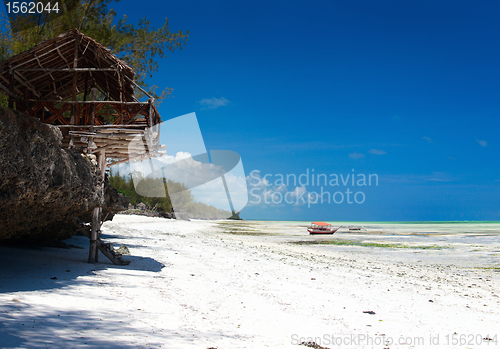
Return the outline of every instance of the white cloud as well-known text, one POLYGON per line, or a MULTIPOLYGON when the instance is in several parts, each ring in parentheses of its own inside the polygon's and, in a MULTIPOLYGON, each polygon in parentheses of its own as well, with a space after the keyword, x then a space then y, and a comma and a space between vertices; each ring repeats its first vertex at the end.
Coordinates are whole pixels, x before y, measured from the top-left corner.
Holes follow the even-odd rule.
POLYGON ((348 154, 349 157, 353 159, 357 159, 364 158, 365 156, 364 154, 355 152, 353 153, 348 154))
MULTIPOLYGON (((185 152, 178 152, 175 156, 169 155, 165 155, 157 159, 134 162, 130 162, 130 166, 132 170, 140 173, 140 177, 144 178, 152 173, 152 166, 155 171, 153 176, 157 178, 165 178, 178 183, 182 183, 188 187, 195 201, 211 205, 224 210, 230 211, 228 199, 220 174, 223 172, 219 166, 215 166, 208 163, 208 156, 204 160, 202 155, 192 158, 190 153, 185 152), (214 181, 213 174, 217 177, 214 181)), ((248 198, 246 180, 241 162, 233 169, 224 175, 234 208, 238 212, 246 205, 248 198)), ((174 207, 180 207, 185 200, 183 193, 176 193, 176 186, 172 183, 172 187, 167 183, 168 191, 174 207)), ((164 197, 164 187, 161 184, 157 189, 157 193, 148 192, 148 196, 164 197)))
POLYGON ((420 175, 412 174, 404 174, 384 176, 383 179, 384 183, 420 183, 420 184, 428 182, 450 182, 457 181, 458 178, 451 175, 447 173, 441 172, 433 172, 430 174, 418 174, 420 175))
POLYGON ((264 178, 261 178, 259 171, 252 171, 251 175, 246 177, 248 185, 249 200, 247 206, 274 207, 279 207, 288 205, 295 206, 301 206, 307 204, 308 193, 305 186, 296 187, 291 192, 283 182, 280 186, 272 186, 270 182, 264 178))
POLYGON ((483 147, 487 147, 487 141, 485 140, 478 140, 476 139, 477 142, 483 147))
POLYGON ((372 149, 368 151, 370 153, 376 155, 386 155, 387 153, 387 152, 382 150, 376 149, 372 149))
POLYGON ((425 136, 423 137, 421 138, 429 143, 434 143, 430 137, 425 136))
POLYGON ((206 108, 203 109, 216 109, 216 108, 228 105, 230 102, 229 100, 223 97, 218 98, 212 97, 214 98, 205 98, 198 102, 198 103, 206 108))
MULTIPOLYGON (((201 202, 225 210, 230 211, 228 199, 221 177, 204 184, 191 189, 190 188, 191 193, 194 197, 195 201, 201 202)), ((231 173, 228 173, 224 176, 230 193, 231 201, 236 212, 239 212, 247 203, 248 197, 245 177, 236 176, 231 173)))

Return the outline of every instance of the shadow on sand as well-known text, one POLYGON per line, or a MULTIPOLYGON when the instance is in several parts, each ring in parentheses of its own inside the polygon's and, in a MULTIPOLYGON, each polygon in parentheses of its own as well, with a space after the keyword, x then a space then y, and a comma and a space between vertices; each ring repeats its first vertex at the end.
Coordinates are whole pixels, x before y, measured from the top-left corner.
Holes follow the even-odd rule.
POLYGON ((84 237, 74 237, 66 241, 83 249, 78 248, 66 249, 48 247, 34 248, 24 248, 0 246, 0 266, 0 294, 9 292, 30 291, 58 288, 69 286, 80 276, 92 274, 96 271, 111 268, 159 272, 166 266, 150 257, 124 256, 124 259, 131 260, 131 264, 124 266, 117 266, 113 264, 103 255, 99 254, 99 263, 93 264, 88 264, 88 239, 84 237))

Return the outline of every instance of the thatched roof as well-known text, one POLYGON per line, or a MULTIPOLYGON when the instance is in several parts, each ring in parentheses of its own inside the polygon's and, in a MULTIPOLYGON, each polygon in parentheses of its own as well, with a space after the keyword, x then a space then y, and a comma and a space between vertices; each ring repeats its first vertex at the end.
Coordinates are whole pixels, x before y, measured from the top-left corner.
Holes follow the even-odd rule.
POLYGON ((75 29, 43 42, 33 48, 0 63, 0 82, 7 91, 25 100, 31 99, 44 100, 65 100, 73 98, 73 77, 77 70, 76 90, 77 94, 84 92, 86 86, 94 85, 106 95, 109 93, 109 99, 117 101, 130 102, 137 101, 134 95, 133 80, 135 75, 132 69, 124 62, 111 53, 111 51, 91 38, 81 33, 75 29), (82 68, 95 68, 86 73, 82 68), (100 71, 96 69, 109 69, 106 71, 100 71))
POLYGON ((134 71, 108 49, 91 38, 74 29, 66 33, 41 43, 35 47, 0 63, 0 86, 9 96, 9 106, 27 115, 40 118, 42 122, 59 126, 63 136, 63 145, 85 152, 99 152, 101 158, 114 158, 122 161, 159 155, 159 135, 161 119, 152 96, 146 101, 139 102, 134 95, 134 71), (143 145, 132 149, 128 146, 136 137, 145 138, 147 128, 152 140, 148 142, 148 152, 143 145), (95 88, 104 95, 97 96, 95 88))

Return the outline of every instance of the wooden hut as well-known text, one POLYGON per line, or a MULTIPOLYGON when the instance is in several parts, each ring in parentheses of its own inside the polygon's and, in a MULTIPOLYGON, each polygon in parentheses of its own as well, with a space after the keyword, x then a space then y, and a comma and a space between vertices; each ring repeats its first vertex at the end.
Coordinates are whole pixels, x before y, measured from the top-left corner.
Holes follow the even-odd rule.
MULTIPOLYGON (((40 118, 42 122, 59 127, 63 135, 63 145, 87 153, 94 153, 98 159, 98 163, 104 178, 105 168, 126 161, 159 155, 162 151, 158 142, 160 129, 161 118, 154 104, 154 98, 134 82, 134 71, 124 62, 111 53, 111 51, 91 38, 74 29, 66 33, 45 41, 31 49, 0 63, 0 86, 9 97, 9 107, 31 116, 40 118), (129 142, 138 136, 143 138, 145 146, 129 149, 129 142), (137 99, 135 93, 136 88, 142 91, 148 99, 144 102, 137 99), (107 158, 116 160, 108 163, 107 158)), ((100 241, 98 236, 101 224, 100 209, 96 209, 92 226, 89 262, 97 260, 96 246, 102 250, 110 247, 100 241)))

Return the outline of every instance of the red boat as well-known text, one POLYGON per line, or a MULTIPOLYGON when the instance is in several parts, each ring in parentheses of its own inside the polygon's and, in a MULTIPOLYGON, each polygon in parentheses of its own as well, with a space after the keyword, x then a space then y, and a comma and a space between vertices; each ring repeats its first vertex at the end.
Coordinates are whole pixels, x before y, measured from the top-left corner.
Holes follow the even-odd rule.
POLYGON ((312 222, 310 227, 307 229, 310 234, 334 234, 339 228, 332 227, 332 225, 328 223, 322 222, 312 222))

